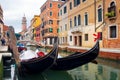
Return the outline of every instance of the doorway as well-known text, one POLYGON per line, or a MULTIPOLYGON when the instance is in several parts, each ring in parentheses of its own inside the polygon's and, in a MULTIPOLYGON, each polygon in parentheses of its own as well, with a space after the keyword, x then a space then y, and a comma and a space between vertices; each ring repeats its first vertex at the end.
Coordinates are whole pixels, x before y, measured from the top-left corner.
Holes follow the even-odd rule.
POLYGON ((82 36, 79 36, 79 46, 82 46, 82 36))
POLYGON ((74 45, 77 45, 77 36, 74 36, 74 45))

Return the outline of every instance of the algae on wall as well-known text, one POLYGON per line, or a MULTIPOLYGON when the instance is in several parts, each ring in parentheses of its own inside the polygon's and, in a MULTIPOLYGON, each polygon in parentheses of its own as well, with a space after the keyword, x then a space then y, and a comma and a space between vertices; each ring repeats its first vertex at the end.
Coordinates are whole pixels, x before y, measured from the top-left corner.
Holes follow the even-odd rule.
POLYGON ((0 65, 0 80, 4 79, 3 78, 3 62, 1 60, 0 65))

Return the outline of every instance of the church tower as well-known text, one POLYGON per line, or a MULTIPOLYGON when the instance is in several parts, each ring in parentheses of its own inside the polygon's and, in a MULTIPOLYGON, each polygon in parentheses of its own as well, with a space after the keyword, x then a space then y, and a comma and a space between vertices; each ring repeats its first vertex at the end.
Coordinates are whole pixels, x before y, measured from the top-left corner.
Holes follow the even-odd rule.
POLYGON ((27 29, 27 21, 25 15, 24 15, 22 19, 22 31, 26 31, 27 29))

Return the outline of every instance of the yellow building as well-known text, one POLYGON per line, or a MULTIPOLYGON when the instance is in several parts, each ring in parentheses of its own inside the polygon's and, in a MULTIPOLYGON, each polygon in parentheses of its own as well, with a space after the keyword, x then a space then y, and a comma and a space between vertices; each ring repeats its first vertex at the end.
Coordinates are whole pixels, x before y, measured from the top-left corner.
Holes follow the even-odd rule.
MULTIPOLYGON (((103 13, 103 1, 101 0, 81 0, 83 1, 77 0, 67 0, 65 4, 61 7, 61 11, 62 10, 64 11, 62 13, 65 15, 60 15, 60 23, 61 23, 59 27, 60 29, 62 24, 63 27, 65 23, 67 23, 68 29, 69 30, 65 30, 68 32, 67 37, 68 35, 67 40, 69 42, 65 42, 67 43, 71 46, 78 46, 87 47, 91 47, 95 44, 94 40, 95 36, 93 36, 93 34, 97 34, 99 31, 101 36, 102 35, 103 13), (67 6, 66 11, 68 12, 64 14, 65 9, 65 5, 67 6)), ((62 34, 66 35, 66 32, 64 31, 62 31, 60 35, 62 34)), ((101 38, 101 48, 102 46, 102 36, 101 38)), ((60 14, 62 12, 60 11, 59 11, 60 14)))
POLYGON ((33 37, 35 41, 40 42, 40 30, 41 20, 39 15, 35 15, 33 19, 32 20, 33 33, 34 37, 33 37))

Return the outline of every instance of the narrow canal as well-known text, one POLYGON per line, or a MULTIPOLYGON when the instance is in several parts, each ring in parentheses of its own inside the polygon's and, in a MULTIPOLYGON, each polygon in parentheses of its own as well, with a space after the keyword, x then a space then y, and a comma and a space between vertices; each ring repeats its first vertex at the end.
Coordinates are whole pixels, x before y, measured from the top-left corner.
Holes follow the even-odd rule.
MULTIPOLYGON (((48 70, 42 73, 43 74, 30 75, 26 75, 22 77, 19 76, 15 70, 15 64, 8 65, 7 67, 4 67, 4 79, 2 80, 120 80, 120 61, 109 60, 109 59, 98 58, 96 59, 97 63, 98 64, 90 62, 91 63, 89 63, 79 67, 72 70, 66 71, 58 71, 48 70)), ((62 52, 64 53, 60 52, 59 54, 69 54, 71 53, 62 52)))

